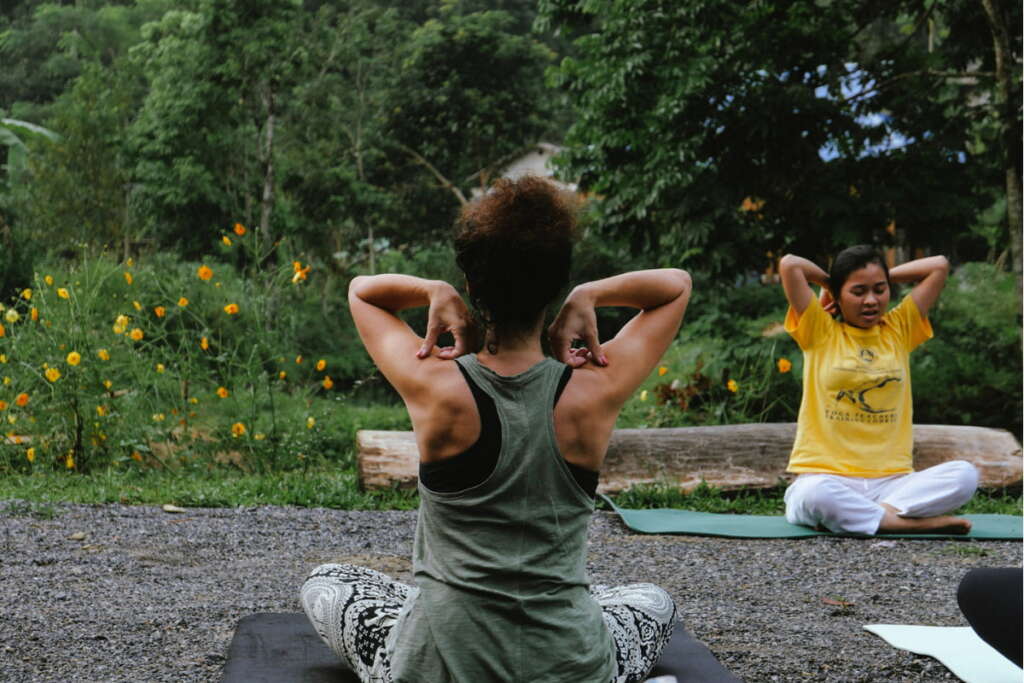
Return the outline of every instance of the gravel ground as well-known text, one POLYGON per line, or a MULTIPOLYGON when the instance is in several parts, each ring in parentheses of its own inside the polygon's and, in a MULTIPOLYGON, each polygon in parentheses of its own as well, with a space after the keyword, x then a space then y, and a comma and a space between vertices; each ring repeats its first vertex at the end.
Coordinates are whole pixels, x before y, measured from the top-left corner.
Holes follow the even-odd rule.
MULTIPOLYGON (((296 594, 307 570, 326 560, 364 563, 408 582, 415 513, 286 508, 190 509, 182 514, 167 514, 158 507, 59 505, 49 520, 16 501, 0 502, 0 679, 7 681, 218 681, 235 623, 247 613, 300 610, 296 594)), ((973 566, 1021 566, 1020 542, 960 542, 813 538, 797 540, 747 540, 635 535, 612 514, 601 511, 591 525, 589 567, 594 583, 656 582, 675 598, 685 625, 729 669, 746 681, 956 681, 937 661, 893 649, 860 627, 870 623, 911 623, 949 626, 966 625, 955 604, 955 588, 962 575, 973 566), (824 603, 823 598, 853 603, 845 607, 824 603)))

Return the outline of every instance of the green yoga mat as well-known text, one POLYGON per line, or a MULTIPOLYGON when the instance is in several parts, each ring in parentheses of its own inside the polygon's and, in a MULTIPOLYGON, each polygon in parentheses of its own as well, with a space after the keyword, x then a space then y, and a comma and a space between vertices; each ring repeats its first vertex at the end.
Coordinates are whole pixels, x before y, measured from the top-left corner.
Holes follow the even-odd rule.
MULTIPOLYGON (((606 496, 600 496, 618 514, 629 528, 640 533, 655 534, 677 534, 745 538, 802 538, 816 536, 840 536, 865 537, 857 535, 848 535, 819 531, 789 523, 781 516, 706 513, 675 509, 653 509, 639 510, 619 508, 606 496)), ((968 535, 938 534, 886 534, 869 538, 1007 540, 1019 540, 1024 538, 1022 518, 1018 516, 993 514, 962 515, 972 523, 972 529, 968 535)))

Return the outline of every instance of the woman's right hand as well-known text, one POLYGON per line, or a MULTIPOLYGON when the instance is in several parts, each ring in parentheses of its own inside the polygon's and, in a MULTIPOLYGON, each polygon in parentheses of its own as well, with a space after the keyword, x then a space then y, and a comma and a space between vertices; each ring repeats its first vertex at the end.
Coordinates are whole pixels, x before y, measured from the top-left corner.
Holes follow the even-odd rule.
POLYGON ((823 286, 819 296, 819 301, 821 306, 825 312, 831 315, 835 315, 838 311, 838 306, 832 295, 832 294, 828 288, 823 286))
POLYGON ((548 337, 554 357, 561 362, 576 368, 580 367, 590 360, 601 366, 608 365, 599 343, 594 300, 578 287, 567 298, 555 319, 548 329, 548 337), (584 348, 573 349, 571 344, 578 339, 583 342, 584 348))

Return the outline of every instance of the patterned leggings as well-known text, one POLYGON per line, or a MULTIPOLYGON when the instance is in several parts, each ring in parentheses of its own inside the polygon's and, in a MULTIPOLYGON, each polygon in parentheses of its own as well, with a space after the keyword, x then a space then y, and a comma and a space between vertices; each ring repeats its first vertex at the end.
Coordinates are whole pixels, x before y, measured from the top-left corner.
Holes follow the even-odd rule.
MULTIPOLYGON (((304 610, 321 638, 359 677, 363 683, 390 683, 392 679, 385 643, 403 605, 414 589, 372 569, 346 564, 324 564, 313 570, 302 587, 300 597, 304 610)), ((656 663, 671 635, 676 618, 675 604, 665 591, 651 584, 640 583, 617 587, 592 586, 589 592, 601 607, 605 623, 612 637, 616 652, 617 671, 612 683, 641 683, 656 663)))

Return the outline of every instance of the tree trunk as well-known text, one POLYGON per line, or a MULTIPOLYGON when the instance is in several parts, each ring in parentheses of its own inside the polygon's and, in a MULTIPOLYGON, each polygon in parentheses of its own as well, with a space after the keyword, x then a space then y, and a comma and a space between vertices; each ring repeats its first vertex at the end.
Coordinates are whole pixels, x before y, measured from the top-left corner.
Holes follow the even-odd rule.
POLYGON ((261 214, 259 228, 260 239, 269 254, 274 241, 271 232, 270 222, 274 198, 273 142, 275 119, 275 102, 273 90, 268 90, 265 99, 266 112, 264 150, 264 166, 265 170, 261 203, 261 214))
MULTIPOLYGON (((796 431, 795 423, 768 423, 684 428, 615 430, 601 472, 598 491, 617 492, 642 483, 668 483, 690 491, 702 482, 727 490, 774 487, 781 479, 791 479, 785 472, 796 431)), ((967 460, 978 468, 982 487, 997 488, 1018 484, 1022 477, 1021 447, 1012 434, 1004 430, 968 426, 914 425, 914 467, 919 470, 950 460, 967 460)), ((368 489, 415 486, 418 472, 418 449, 412 432, 398 432, 362 430, 357 433, 357 463, 361 485, 368 489)))
POLYGON ((1007 212, 1013 272, 1018 276, 1018 291, 1021 286, 1022 264, 1022 227, 1021 154, 1022 140, 1020 127, 1016 121, 1016 109, 1019 104, 1014 102, 1011 68, 1014 62, 1010 46, 1010 34, 1003 5, 997 0, 981 0, 993 38, 997 87, 997 104, 1003 148, 1007 197, 1007 212))

